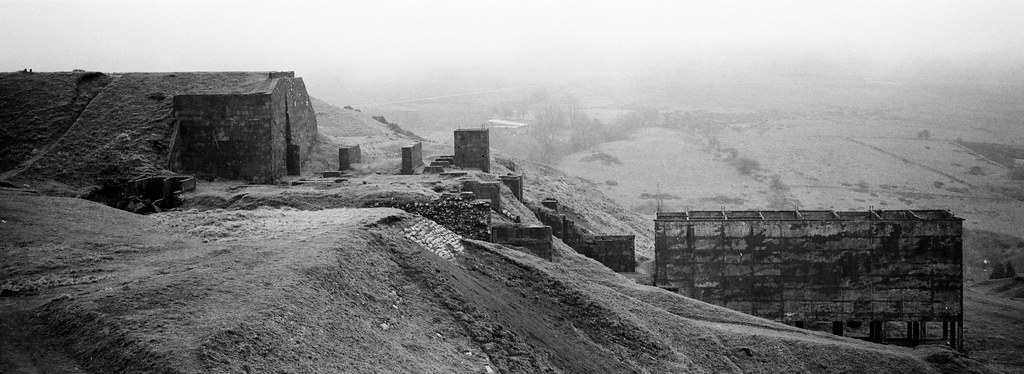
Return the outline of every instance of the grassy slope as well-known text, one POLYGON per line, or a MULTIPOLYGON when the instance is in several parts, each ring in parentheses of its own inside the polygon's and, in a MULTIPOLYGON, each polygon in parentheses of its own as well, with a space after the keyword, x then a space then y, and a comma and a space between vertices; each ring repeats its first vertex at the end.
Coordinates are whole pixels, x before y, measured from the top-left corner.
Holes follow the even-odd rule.
MULTIPOLYGON (((315 150, 314 165, 311 169, 315 171, 328 170, 336 170, 338 164, 337 145, 360 145, 362 163, 352 166, 359 173, 370 173, 377 172, 395 174, 401 169, 401 148, 412 144, 417 140, 390 130, 388 126, 377 121, 368 114, 338 107, 316 99, 311 99, 316 115, 322 141, 321 149, 315 150)), ((426 143, 425 148, 436 147, 436 144, 426 143)), ((425 150, 424 160, 427 161, 429 150, 425 150)))
MULTIPOLYGON (((265 90, 269 84, 266 73, 226 72, 222 73, 130 73, 114 75, 112 81, 94 98, 64 135, 54 141, 52 149, 14 178, 35 181, 54 180, 68 185, 71 192, 90 186, 99 178, 123 177, 155 172, 164 169, 173 122, 172 111, 172 96, 180 94, 228 93, 245 93, 265 90)), ((47 101, 34 101, 32 105, 38 107, 49 105, 47 101)))
MULTIPOLYGON (((482 371, 485 364, 506 372, 769 372, 936 372, 917 352, 800 330, 684 298, 656 288, 639 286, 560 245, 556 262, 549 263, 504 247, 480 243, 472 245, 452 263, 404 237, 404 227, 417 219, 390 209, 337 209, 314 212, 283 210, 173 212, 150 216, 136 216, 81 200, 24 196, 4 196, 2 235, 13 239, 2 244, 4 288, 20 291, 22 296, 6 299, 5 318, 25 318, 56 336, 57 344, 86 371, 236 372, 241 370, 305 372, 314 371, 460 372, 482 371), (46 235, 60 229, 62 236, 46 235)), ((17 354, 32 347, 14 341, 0 356, 0 368, 27 364, 17 354)), ((954 369, 978 366, 965 358, 953 355, 954 369)), ((5 337, 22 332, 4 331, 5 337)), ((46 338, 31 338, 50 345, 46 338)))
POLYGON ((61 136, 74 122, 81 112, 102 87, 109 83, 110 78, 102 74, 75 71, 64 73, 0 73, 0 146, 0 171, 9 171, 32 156, 45 151, 48 145, 61 136))
MULTIPOLYGON (((401 212, 383 209, 316 212, 270 211, 174 214, 148 217, 133 215, 81 200, 31 197, 11 198, 3 198, 4 237, 2 278, 6 288, 21 290, 22 296, 3 300, 15 308, 4 308, 4 316, 40 314, 40 320, 29 318, 58 335, 68 354, 89 372, 235 372, 244 370, 300 372, 331 371, 468 372, 481 369, 486 362, 445 309, 403 275, 402 269, 390 259, 390 251, 361 226, 401 212), (65 235, 46 235, 56 229, 65 235)), ((13 366, 14 349, 4 351, 4 365, 13 366)))

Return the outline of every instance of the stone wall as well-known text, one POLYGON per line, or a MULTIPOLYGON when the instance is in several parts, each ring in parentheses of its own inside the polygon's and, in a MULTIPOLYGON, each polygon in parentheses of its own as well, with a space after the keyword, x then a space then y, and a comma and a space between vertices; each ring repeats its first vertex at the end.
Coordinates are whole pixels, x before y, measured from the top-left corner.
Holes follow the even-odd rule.
POLYGON ((462 168, 474 168, 485 172, 489 172, 490 160, 489 133, 489 129, 460 129, 454 131, 455 166, 462 168))
POLYGON ((596 260, 612 270, 618 272, 635 272, 635 236, 631 235, 625 235, 621 236, 583 236, 573 241, 570 245, 579 253, 588 257, 596 260))
POLYGON ((401 174, 410 175, 415 174, 416 168, 417 168, 423 165, 422 154, 422 142, 417 142, 407 147, 402 147, 401 151, 402 157, 401 174))
POLYGON ((273 113, 270 94, 252 94, 248 95, 178 95, 174 97, 173 104, 175 118, 178 124, 177 157, 172 167, 181 172, 200 175, 209 175, 237 180, 244 180, 256 183, 272 183, 280 176, 285 174, 284 153, 284 139, 276 137, 271 126, 273 113), (273 143, 280 140, 280 146, 273 143))
POLYGON ((491 216, 489 204, 476 204, 471 200, 463 198, 459 195, 444 194, 437 199, 430 201, 376 201, 368 205, 374 207, 392 207, 423 216, 466 238, 486 241, 490 239, 491 216))
POLYGON ((655 281, 657 286, 676 290, 686 296, 762 317, 782 321, 944 321, 956 323, 962 319, 962 220, 945 211, 790 212, 711 212, 661 213, 656 220, 655 281))
POLYGON ((440 257, 450 261, 454 260, 457 255, 463 253, 465 250, 459 235, 451 231, 431 220, 424 218, 414 220, 403 228, 403 232, 405 237, 436 254, 440 257))
POLYGON ((519 224, 508 224, 506 225, 496 225, 491 228, 491 234, 490 241, 494 243, 505 244, 525 248, 532 254, 550 261, 553 257, 552 234, 550 226, 530 226, 519 224))
POLYGON ((339 171, 347 170, 351 168, 351 165, 361 163, 361 150, 359 145, 355 145, 351 146, 344 146, 339 148, 339 171))

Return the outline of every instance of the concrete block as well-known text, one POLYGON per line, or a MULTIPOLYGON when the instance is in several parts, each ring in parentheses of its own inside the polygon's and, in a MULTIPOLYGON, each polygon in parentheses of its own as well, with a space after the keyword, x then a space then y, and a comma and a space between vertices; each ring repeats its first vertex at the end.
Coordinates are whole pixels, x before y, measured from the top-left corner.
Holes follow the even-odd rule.
POLYGON ((455 154, 453 159, 455 166, 462 168, 471 168, 478 169, 485 172, 489 172, 490 162, 489 133, 489 129, 459 129, 454 132, 454 142, 455 154))
POLYGON ((500 186, 499 182, 464 181, 461 187, 463 192, 472 192, 476 198, 489 200, 492 208, 496 211, 500 212, 502 208, 501 196, 500 191, 500 186))
POLYGON ((344 146, 339 148, 339 170, 346 170, 350 169, 352 164, 356 164, 361 163, 361 150, 359 145, 354 145, 352 146, 344 146))
POLYGON ((559 210, 559 204, 557 200, 553 198, 546 198, 541 201, 542 206, 543 206, 556 212, 560 211, 559 210))
POLYGON ((496 225, 491 228, 491 236, 490 241, 495 243, 506 244, 524 248, 531 253, 547 260, 551 260, 553 255, 551 227, 547 226, 530 226, 519 224, 512 224, 510 225, 496 225))
POLYGON ((513 195, 518 201, 523 202, 523 175, 514 175, 510 174, 508 175, 499 176, 499 180, 504 184, 511 190, 513 195))
POLYGON ((407 147, 402 147, 401 151, 402 155, 402 159, 401 174, 408 175, 414 174, 417 168, 423 165, 422 156, 422 142, 417 142, 407 147))

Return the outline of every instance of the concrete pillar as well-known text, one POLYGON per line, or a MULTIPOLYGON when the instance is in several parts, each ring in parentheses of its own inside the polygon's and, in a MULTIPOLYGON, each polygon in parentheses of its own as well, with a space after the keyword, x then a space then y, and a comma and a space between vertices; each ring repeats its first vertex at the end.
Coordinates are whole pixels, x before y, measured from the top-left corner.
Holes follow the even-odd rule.
POLYGON ((942 324, 942 337, 943 341, 947 341, 949 337, 949 322, 947 321, 943 321, 942 324))
POLYGON ((916 344, 921 344, 921 322, 914 322, 913 325, 913 343, 916 344))
POLYGON ((962 350, 958 343, 958 339, 957 322, 949 322, 949 336, 950 334, 949 343, 950 347, 957 351, 962 350))
POLYGON ((884 325, 884 321, 871 321, 870 326, 870 332, 869 336, 871 341, 880 342, 884 341, 884 332, 883 327, 884 325))

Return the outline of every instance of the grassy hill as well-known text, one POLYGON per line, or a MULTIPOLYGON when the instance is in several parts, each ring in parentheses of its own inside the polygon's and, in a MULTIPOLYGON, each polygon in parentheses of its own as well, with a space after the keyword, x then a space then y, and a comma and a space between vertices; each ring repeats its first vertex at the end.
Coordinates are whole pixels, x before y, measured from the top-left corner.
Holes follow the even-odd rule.
POLYGON ((64 73, 0 73, 0 144, 4 145, 0 151, 0 172, 6 172, 15 168, 21 163, 36 155, 45 154, 52 143, 67 131, 94 97, 111 81, 111 77, 97 72, 76 71, 64 73))

